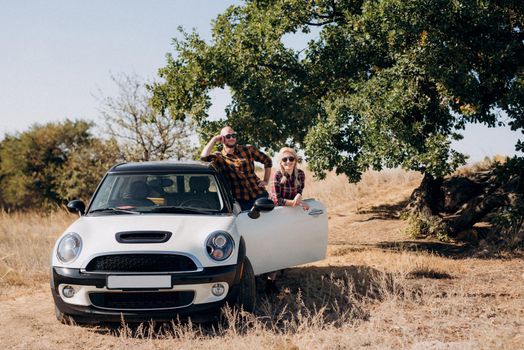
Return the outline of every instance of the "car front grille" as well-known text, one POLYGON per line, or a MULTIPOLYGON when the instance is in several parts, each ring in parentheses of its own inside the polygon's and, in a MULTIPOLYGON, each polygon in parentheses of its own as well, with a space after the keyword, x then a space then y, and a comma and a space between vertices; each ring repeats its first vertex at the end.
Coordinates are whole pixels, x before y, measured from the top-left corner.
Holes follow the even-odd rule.
POLYGON ((99 308, 121 310, 143 310, 166 309, 177 308, 187 306, 191 304, 194 298, 194 291, 176 291, 174 292, 138 292, 90 293, 89 296, 92 305, 99 308))
POLYGON ((86 272, 103 272, 112 273, 121 272, 175 272, 196 271, 197 267, 193 260, 186 256, 173 254, 118 254, 114 255, 106 255, 93 258, 86 267, 86 272))

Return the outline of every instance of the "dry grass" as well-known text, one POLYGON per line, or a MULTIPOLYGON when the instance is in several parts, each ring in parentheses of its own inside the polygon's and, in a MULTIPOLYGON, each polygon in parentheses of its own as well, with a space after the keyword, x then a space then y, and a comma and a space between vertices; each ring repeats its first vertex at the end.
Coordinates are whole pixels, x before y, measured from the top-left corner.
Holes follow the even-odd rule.
POLYGON ((398 169, 391 169, 380 172, 374 171, 365 172, 359 183, 349 183, 347 177, 343 175, 338 176, 333 173, 329 173, 325 180, 316 180, 311 172, 306 171, 306 186, 304 192, 304 198, 312 197, 320 199, 331 211, 345 211, 360 212, 368 210, 377 205, 396 204, 406 200, 416 186, 418 186, 422 178, 420 174, 415 172, 408 172, 398 169))
POLYGON ((482 160, 469 165, 463 166, 459 168, 454 172, 453 176, 468 176, 474 174, 491 170, 496 163, 500 164, 504 164, 508 161, 508 156, 500 155, 496 155, 490 158, 486 157, 482 160))
POLYGON ((49 255, 55 239, 75 217, 65 213, 55 213, 45 217, 37 214, 0 214, 0 292, 0 341, 5 348, 56 348, 58 343, 62 347, 97 348, 186 349, 266 348, 273 349, 374 349, 397 348, 426 349, 513 349, 521 347, 524 342, 524 296, 522 292, 524 261, 515 259, 484 260, 458 257, 430 249, 432 242, 410 241, 400 233, 404 223, 398 219, 395 213, 421 179, 418 174, 393 170, 367 173, 359 184, 348 184, 345 178, 329 174, 325 181, 315 182, 309 172, 305 197, 318 197, 326 204, 330 217, 330 241, 327 260, 317 263, 287 270, 278 282, 283 291, 280 295, 268 298, 259 289, 259 300, 254 315, 226 309, 224 322, 204 325, 177 321, 170 324, 144 324, 136 326, 90 327, 64 326, 55 321, 47 284, 49 255), (32 287, 30 292, 21 291, 28 286, 32 287))
POLYGON ((72 221, 78 217, 62 211, 58 211, 47 215, 42 215, 36 212, 26 213, 10 213, 0 212, 0 286, 7 285, 33 285, 49 279, 48 272, 51 251, 56 239, 72 221))

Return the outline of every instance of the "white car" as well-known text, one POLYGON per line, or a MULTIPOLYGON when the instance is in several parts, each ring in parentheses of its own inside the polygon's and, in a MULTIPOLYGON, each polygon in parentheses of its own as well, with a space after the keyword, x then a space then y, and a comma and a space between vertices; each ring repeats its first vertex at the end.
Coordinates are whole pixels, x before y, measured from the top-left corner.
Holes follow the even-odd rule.
POLYGON ((325 259, 328 231, 326 208, 317 200, 306 200, 311 208, 306 212, 300 207, 275 207, 272 201, 266 198, 259 199, 250 211, 242 212, 235 201, 223 176, 209 163, 144 162, 119 164, 113 167, 104 177, 87 207, 78 199, 67 204, 69 209, 80 213, 80 218, 68 227, 56 243, 52 252, 51 287, 58 319, 64 323, 71 318, 78 322, 121 321, 167 320, 182 316, 212 315, 226 303, 242 305, 245 310, 253 310, 256 296, 255 275, 325 259))

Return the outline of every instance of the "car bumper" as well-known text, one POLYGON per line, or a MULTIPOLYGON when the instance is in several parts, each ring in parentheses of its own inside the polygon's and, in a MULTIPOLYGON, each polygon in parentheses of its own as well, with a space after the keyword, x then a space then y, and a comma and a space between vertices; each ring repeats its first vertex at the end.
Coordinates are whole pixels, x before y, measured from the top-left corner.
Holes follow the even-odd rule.
POLYGON ((191 316, 193 320, 206 319, 215 315, 225 303, 236 299, 241 273, 241 264, 228 266, 207 268, 197 272, 174 274, 169 274, 171 279, 171 287, 161 288, 131 288, 109 289, 107 283, 108 274, 94 274, 82 272, 78 269, 71 268, 55 267, 51 268, 51 289, 56 307, 63 313, 86 322, 140 322, 152 319, 159 320, 169 320, 191 316), (212 293, 211 287, 219 282, 224 288, 223 294, 217 296, 212 293), (76 293, 71 297, 66 297, 63 290, 67 286, 72 287, 76 293))

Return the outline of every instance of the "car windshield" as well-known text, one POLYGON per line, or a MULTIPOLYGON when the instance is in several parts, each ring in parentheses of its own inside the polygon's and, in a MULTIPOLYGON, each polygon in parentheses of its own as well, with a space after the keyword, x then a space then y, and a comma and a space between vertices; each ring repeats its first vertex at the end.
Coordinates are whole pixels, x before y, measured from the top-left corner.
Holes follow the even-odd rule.
POLYGON ((89 213, 110 214, 136 214, 159 213, 185 213, 208 214, 221 212, 225 206, 218 187, 218 183, 214 175, 209 174, 164 173, 160 174, 114 173, 106 176, 90 206, 89 213))

